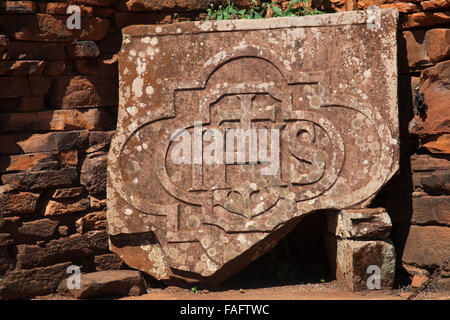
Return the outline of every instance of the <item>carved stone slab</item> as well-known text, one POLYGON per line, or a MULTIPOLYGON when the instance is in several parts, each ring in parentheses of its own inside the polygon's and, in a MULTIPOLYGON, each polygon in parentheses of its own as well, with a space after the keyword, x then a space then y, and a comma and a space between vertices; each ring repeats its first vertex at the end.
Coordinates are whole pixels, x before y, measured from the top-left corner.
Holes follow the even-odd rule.
POLYGON ((113 139, 108 159, 108 226, 111 248, 129 265, 168 283, 180 280, 213 284, 223 280, 269 250, 298 223, 303 215, 321 210, 365 207, 380 189, 398 169, 397 50, 396 41, 397 11, 381 10, 374 14, 360 11, 293 18, 250 20, 191 22, 162 26, 131 26, 123 29, 123 43, 119 58, 120 100, 117 131, 113 139))

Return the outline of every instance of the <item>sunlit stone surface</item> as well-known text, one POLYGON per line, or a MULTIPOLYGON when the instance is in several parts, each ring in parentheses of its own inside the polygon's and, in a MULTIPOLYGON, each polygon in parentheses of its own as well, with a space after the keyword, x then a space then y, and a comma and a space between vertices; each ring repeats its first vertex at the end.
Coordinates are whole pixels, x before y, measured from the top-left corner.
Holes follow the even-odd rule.
POLYGON ((185 23, 161 26, 131 26, 124 29, 119 61, 120 85, 120 103, 117 132, 112 142, 108 160, 108 226, 111 248, 129 265, 168 283, 182 281, 215 284, 225 279, 275 246, 282 237, 292 230, 305 214, 317 211, 367 206, 378 191, 398 171, 397 49, 396 42, 397 12, 383 9, 375 13, 359 11, 306 17, 185 23))

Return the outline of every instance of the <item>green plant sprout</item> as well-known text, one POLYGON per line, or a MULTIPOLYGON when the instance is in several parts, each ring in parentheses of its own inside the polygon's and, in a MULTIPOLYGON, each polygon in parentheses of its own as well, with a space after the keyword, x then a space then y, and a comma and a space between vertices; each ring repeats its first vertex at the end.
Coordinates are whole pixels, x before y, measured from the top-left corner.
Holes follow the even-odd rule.
POLYGON ((262 2, 261 7, 257 7, 255 1, 253 1, 249 9, 239 9, 229 0, 225 7, 221 5, 216 9, 215 9, 213 4, 210 4, 210 8, 207 9, 207 15, 206 20, 220 20, 243 19, 258 19, 274 17, 285 17, 300 16, 320 14, 325 13, 317 9, 311 7, 311 0, 291 0, 287 7, 284 10, 275 3, 273 2, 262 2))
POLYGON ((197 287, 192 287, 191 290, 195 295, 198 291, 197 287))

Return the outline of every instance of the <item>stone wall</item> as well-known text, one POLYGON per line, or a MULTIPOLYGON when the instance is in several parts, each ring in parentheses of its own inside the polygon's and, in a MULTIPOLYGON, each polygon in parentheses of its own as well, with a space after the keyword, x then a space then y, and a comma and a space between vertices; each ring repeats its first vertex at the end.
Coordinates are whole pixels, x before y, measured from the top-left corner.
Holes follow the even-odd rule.
MULTIPOLYGON (((105 214, 106 155, 111 137, 115 130, 118 99, 117 94, 117 54, 121 45, 121 28, 133 24, 157 24, 204 18, 205 10, 212 1, 172 0, 166 1, 132 0, 44 0, 40 1, 1 1, 0 7, 0 297, 30 297, 54 292, 61 280, 67 276, 65 268, 72 263, 82 266, 82 272, 125 268, 119 258, 108 251, 105 214), (69 30, 66 26, 68 4, 81 5, 82 30, 69 30)), ((450 256, 449 247, 450 202, 449 189, 450 161, 449 100, 450 56, 450 31, 441 26, 450 21, 449 0, 399 2, 391 1, 334 1, 321 4, 328 11, 359 10, 375 4, 381 7, 394 7, 405 13, 402 17, 401 43, 404 47, 399 56, 401 118, 402 126, 402 171, 377 198, 376 203, 386 207, 395 225, 394 234, 400 258, 411 273, 425 273, 433 270, 450 256)), ((251 1, 234 1, 243 7, 251 1)))

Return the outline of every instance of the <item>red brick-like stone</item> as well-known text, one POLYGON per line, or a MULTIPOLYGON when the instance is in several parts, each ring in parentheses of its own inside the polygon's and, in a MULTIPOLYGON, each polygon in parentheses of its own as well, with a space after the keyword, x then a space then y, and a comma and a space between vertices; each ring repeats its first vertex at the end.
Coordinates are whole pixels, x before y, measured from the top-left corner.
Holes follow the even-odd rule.
POLYGON ((450 228, 446 227, 432 226, 419 226, 411 225, 409 229, 403 253, 402 260, 404 263, 430 269, 440 266, 450 255, 450 246, 448 245, 450 242, 450 228))
POLYGON ((438 26, 448 24, 450 21, 450 11, 445 11, 443 12, 422 12, 407 14, 405 16, 402 26, 404 29, 411 28, 438 26))
POLYGON ((450 29, 433 29, 426 32, 425 39, 427 54, 431 61, 434 63, 450 58, 450 29))
POLYGON ((430 0, 428 1, 422 1, 421 0, 420 5, 423 10, 434 10, 438 9, 449 8, 450 6, 450 2, 447 0, 430 0))
POLYGON ((108 30, 109 23, 107 19, 88 16, 81 19, 81 29, 68 30, 66 23, 67 19, 67 15, 52 15, 39 13, 35 15, 16 16, 12 15, 3 16, 0 22, 0 26, 5 29, 10 38, 17 40, 40 41, 58 41, 65 42, 77 40, 92 40, 96 41, 104 38, 108 30))
POLYGON ((41 134, 25 134, 21 133, 15 134, 6 134, 0 135, 0 144, 2 147, 0 150, 0 155, 11 155, 25 153, 47 152, 54 151, 67 151, 73 149, 79 149, 88 145, 89 134, 88 131, 72 131, 68 132, 56 132, 41 134))
POLYGON ((69 58, 72 59, 95 58, 99 56, 100 52, 95 42, 93 41, 76 41, 78 42, 74 42, 69 45, 67 50, 69 58))
POLYGON ((427 54, 427 47, 423 44, 425 36, 425 30, 415 30, 413 31, 404 31, 403 36, 406 41, 406 46, 408 66, 411 67, 420 67, 433 65, 432 64, 427 54))
MULTIPOLYGON (((119 55, 120 95, 117 131, 112 141, 108 157, 108 230, 110 234, 110 249, 121 256, 128 265, 142 270, 163 281, 183 280, 211 284, 218 283, 269 250, 300 221, 300 215, 322 209, 347 209, 353 206, 366 207, 378 191, 398 169, 397 39, 396 10, 381 10, 381 28, 369 31, 365 23, 365 14, 356 11, 330 15, 256 20, 206 21, 151 26, 137 25, 123 29, 123 44, 119 55), (205 128, 221 131, 227 128, 283 128, 281 147, 276 159, 280 161, 283 174, 263 176, 246 152, 245 164, 230 165, 223 162, 214 168, 205 163, 180 165, 171 164, 172 134, 183 128, 191 130, 195 120, 203 123, 205 128), (324 153, 309 161, 300 161, 313 146, 324 153), (337 160, 321 167, 328 173, 311 177, 321 160, 329 161, 333 158, 337 160), (337 107, 332 109, 326 106, 348 104, 348 108, 337 107), (329 120, 335 131, 326 125, 329 120)), ((137 18, 131 13, 127 22, 137 23, 141 16, 150 18, 150 14, 143 14, 137 18)), ((393 266, 389 265, 389 280, 393 279, 393 266)), ((395 260, 392 252, 389 263, 395 260)))
POLYGON ((44 96, 31 96, 27 97, 20 97, 12 98, 0 99, 0 112, 22 112, 39 111, 45 109, 44 96))
POLYGON ((24 113, 0 114, 0 122, 2 125, 0 131, 6 132, 17 131, 57 131, 84 130, 94 130, 111 129, 112 123, 108 111, 104 109, 95 109, 81 110, 72 109, 68 110, 60 110, 46 111, 31 113, 24 113))
POLYGON ((8 49, 8 53, 11 59, 34 59, 57 60, 64 60, 65 58, 64 44, 41 42, 17 41, 11 41, 7 47, 8 49))
POLYGON ((36 11, 36 2, 32 1, 3 1, 0 5, 0 10, 1 12, 12 13, 20 14, 21 13, 28 13, 26 14, 35 13, 36 11))
POLYGON ((77 220, 76 223, 77 232, 82 233, 89 231, 96 230, 105 230, 106 228, 106 212, 104 211, 100 211, 98 212, 93 212, 86 215, 77 220))
POLYGON ((421 171, 442 170, 450 170, 450 160, 443 158, 439 158, 424 154, 416 154, 411 156, 411 167, 413 171, 421 171))
POLYGON ((97 152, 88 155, 84 161, 81 170, 80 183, 85 186, 89 193, 92 194, 104 193, 106 190, 106 164, 107 158, 106 153, 102 152, 97 152))
POLYGON ((49 217, 75 213, 79 212, 83 212, 89 208, 89 201, 87 198, 83 198, 79 200, 64 199, 54 200, 50 200, 46 206, 44 216, 49 217))
POLYGON ((78 163, 78 155, 76 150, 66 152, 58 153, 54 152, 42 153, 37 153, 20 155, 4 156, 0 156, 0 172, 21 171, 30 169, 41 163, 56 161, 60 162, 63 165, 72 165, 76 166, 78 163))
POLYGON ((30 241, 49 240, 54 236, 58 226, 58 221, 51 220, 46 218, 47 219, 41 219, 33 221, 23 223, 23 225, 17 230, 16 237, 21 241, 32 242, 30 241))
POLYGON ((51 95, 51 102, 53 106, 64 108, 82 108, 106 106, 113 106, 118 104, 117 87, 117 78, 113 77, 81 76, 62 76, 55 82, 51 95))
MULTIPOLYGON (((53 14, 66 15, 67 13, 67 9, 70 4, 70 2, 74 2, 72 1, 68 1, 69 3, 54 2, 46 3, 38 3, 38 6, 41 13, 53 14)), ((79 5, 80 11, 81 16, 93 16, 94 11, 93 7, 83 5, 79 5)))
POLYGON ((17 192, 19 193, 13 192, 15 193, 4 193, 0 194, 0 212, 3 214, 9 214, 7 215, 16 214, 32 214, 36 210, 37 202, 39 198, 40 194, 36 193, 26 192, 17 192))
POLYGON ((437 64, 436 66, 426 69, 421 76, 420 92, 423 92, 425 102, 428 107, 425 118, 417 115, 409 124, 409 128, 410 132, 422 138, 422 144, 431 151, 437 153, 450 153, 450 147, 448 143, 450 139, 448 133, 450 133, 450 109, 447 102, 450 101, 450 89, 449 85, 450 73, 450 61, 446 61, 437 64))
POLYGON ((110 270, 106 271, 102 271, 84 274, 82 274, 80 280, 81 284, 81 288, 69 289, 67 287, 67 281, 62 281, 59 287, 59 291, 67 294, 79 299, 84 299, 100 297, 117 296, 139 295, 145 292, 145 286, 142 277, 138 271, 130 270, 110 270))
POLYGON ((19 270, 10 272, 2 277, 2 281, 0 283, 0 297, 7 299, 19 299, 32 298, 39 295, 44 295, 54 293, 58 287, 59 283, 68 276, 67 269, 72 263, 68 262, 46 267, 42 267, 29 270, 19 270))
POLYGON ((440 196, 436 197, 424 196, 422 197, 412 198, 412 203, 413 211, 411 219, 411 224, 434 224, 445 225, 450 226, 450 196, 440 196))
POLYGON ((0 75, 41 75, 43 72, 47 62, 43 61, 24 60, 14 61, 9 60, 7 61, 0 61, 0 75))
POLYGON ((57 189, 52 193, 51 198, 56 199, 68 198, 72 198, 77 197, 81 195, 83 191, 83 187, 72 187, 74 188, 69 188, 57 189))
POLYGON ((78 178, 78 172, 76 168, 64 168, 60 170, 48 170, 24 172, 3 174, 1 178, 3 184, 12 184, 23 190, 34 190, 61 187, 70 186, 76 183, 78 178))

